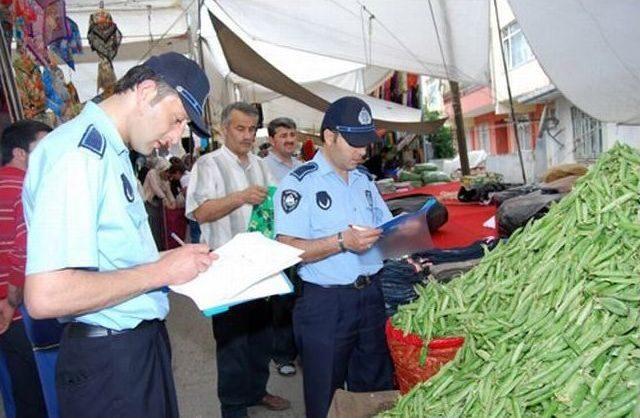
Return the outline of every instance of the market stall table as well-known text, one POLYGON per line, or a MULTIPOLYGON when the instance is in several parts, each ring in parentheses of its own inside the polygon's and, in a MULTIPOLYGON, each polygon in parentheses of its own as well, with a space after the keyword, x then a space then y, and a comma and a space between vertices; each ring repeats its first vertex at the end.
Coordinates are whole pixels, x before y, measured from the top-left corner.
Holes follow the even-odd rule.
POLYGON ((443 249, 467 246, 478 240, 492 236, 497 236, 496 228, 488 228, 482 225, 496 213, 496 207, 492 205, 484 205, 477 203, 466 203, 460 202, 456 199, 442 199, 441 194, 446 193, 457 193, 460 187, 460 182, 452 182, 428 185, 406 191, 381 195, 385 201, 405 197, 420 195, 432 195, 448 208, 449 221, 432 234, 433 245, 437 248, 443 249))

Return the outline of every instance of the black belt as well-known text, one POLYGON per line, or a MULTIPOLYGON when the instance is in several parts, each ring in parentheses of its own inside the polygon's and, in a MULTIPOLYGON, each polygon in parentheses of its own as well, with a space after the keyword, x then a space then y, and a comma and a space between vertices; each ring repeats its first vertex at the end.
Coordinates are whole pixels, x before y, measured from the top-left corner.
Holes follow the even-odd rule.
POLYGON ((352 283, 348 284, 322 285, 317 285, 325 288, 350 289, 362 290, 363 289, 370 285, 376 277, 378 273, 370 275, 362 275, 358 276, 356 280, 352 283))
POLYGON ((116 330, 97 325, 93 325, 79 322, 73 322, 67 325, 65 329, 65 332, 68 337, 77 338, 93 338, 124 334, 135 330, 139 330, 160 322, 161 321, 157 320, 148 320, 142 321, 139 325, 132 329, 116 330))

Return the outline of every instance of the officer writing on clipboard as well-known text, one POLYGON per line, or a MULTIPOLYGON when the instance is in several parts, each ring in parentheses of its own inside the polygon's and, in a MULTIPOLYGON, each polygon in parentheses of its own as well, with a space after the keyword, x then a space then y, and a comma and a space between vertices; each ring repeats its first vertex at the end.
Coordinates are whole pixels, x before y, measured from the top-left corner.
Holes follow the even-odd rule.
POLYGON ((369 144, 378 141, 369 106, 357 97, 343 97, 329 106, 322 122, 321 133, 324 146, 312 161, 297 168, 284 178, 275 197, 275 229, 279 241, 305 250, 299 273, 304 282, 302 296, 296 303, 293 317, 296 342, 303 362, 304 392, 307 418, 326 417, 334 391, 346 383, 350 391, 362 392, 392 389, 392 365, 385 339, 384 328, 385 318, 383 298, 377 274, 383 263, 375 244, 382 232, 375 227, 393 218, 369 173, 359 165, 369 144))
POLYGON ((196 63, 175 52, 152 57, 143 64, 132 68, 117 84, 114 95, 97 104, 88 102, 79 116, 54 130, 32 154, 23 194, 28 233, 25 299, 28 310, 36 318, 58 317, 67 322, 62 338, 56 369, 56 387, 61 417, 178 417, 178 410, 171 365, 171 351, 164 321, 169 309, 168 295, 160 289, 164 286, 187 282, 209 267, 214 258, 205 244, 189 245, 158 255, 129 157, 129 148, 147 156, 156 148, 178 142, 187 123, 191 122, 198 135, 208 135, 202 116, 202 104, 209 91, 209 84, 204 73, 196 63))

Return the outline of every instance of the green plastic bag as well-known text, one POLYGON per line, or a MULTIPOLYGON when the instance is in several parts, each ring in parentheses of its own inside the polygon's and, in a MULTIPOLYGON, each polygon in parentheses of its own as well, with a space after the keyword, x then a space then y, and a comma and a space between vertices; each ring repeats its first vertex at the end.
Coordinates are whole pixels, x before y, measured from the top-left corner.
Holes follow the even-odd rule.
POLYGON ((451 182, 451 177, 447 174, 443 172, 439 171, 429 171, 422 174, 422 180, 424 184, 428 184, 440 182, 451 182))
POLYGON ((269 239, 274 239, 274 210, 273 197, 277 188, 274 186, 269 186, 265 200, 259 205, 255 205, 253 208, 248 227, 248 232, 260 232, 269 239))
POLYGON ((438 166, 432 163, 419 163, 414 165, 414 172, 417 173, 421 174, 425 172, 430 172, 440 170, 438 166))

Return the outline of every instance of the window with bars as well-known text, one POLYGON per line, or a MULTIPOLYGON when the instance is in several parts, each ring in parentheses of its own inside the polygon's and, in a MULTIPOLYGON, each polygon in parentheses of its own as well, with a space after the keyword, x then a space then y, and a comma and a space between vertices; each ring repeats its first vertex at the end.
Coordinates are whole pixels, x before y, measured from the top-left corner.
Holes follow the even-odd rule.
POLYGON ((501 40, 503 44, 508 70, 513 69, 534 59, 532 52, 518 23, 514 21, 501 29, 501 40))
POLYGON ((479 144, 481 149, 485 150, 489 154, 491 153, 491 149, 490 136, 489 125, 487 122, 482 124, 478 125, 477 129, 478 139, 479 144))
POLYGON ((470 151, 474 149, 473 146, 472 135, 472 131, 470 128, 466 127, 465 128, 465 137, 467 149, 467 151, 470 151))
POLYGON ((532 134, 531 129, 531 121, 527 115, 518 115, 517 118, 518 124, 517 122, 518 137, 520 144, 521 150, 532 150, 531 137, 532 134))
POLYGON ((571 113, 573 132, 575 153, 577 161, 587 161, 596 159, 603 152, 603 139, 601 122, 586 114, 576 107, 571 107, 571 113))

